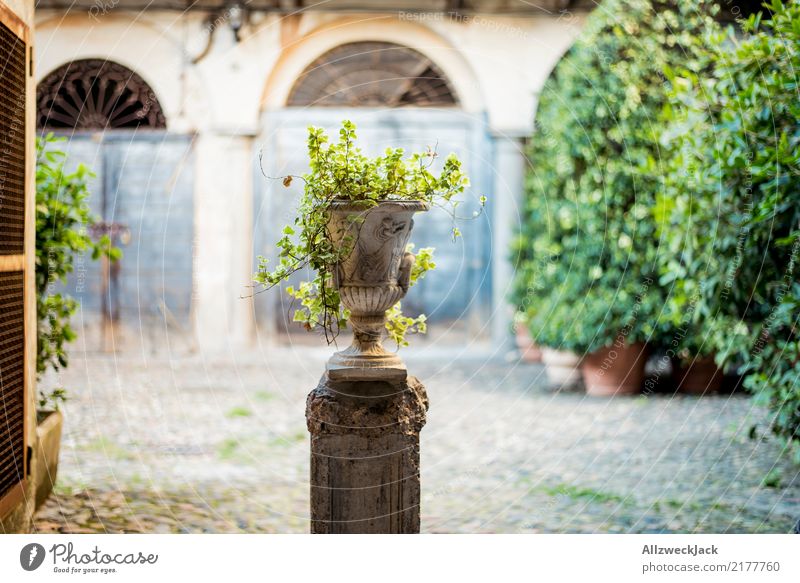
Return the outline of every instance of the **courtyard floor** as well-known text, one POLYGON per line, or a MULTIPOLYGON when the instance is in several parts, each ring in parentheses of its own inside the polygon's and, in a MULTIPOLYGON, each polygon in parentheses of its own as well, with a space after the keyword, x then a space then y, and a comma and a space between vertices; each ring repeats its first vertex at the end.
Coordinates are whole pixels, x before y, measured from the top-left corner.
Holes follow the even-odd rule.
MULTIPOLYGON (((411 371, 426 384, 431 405, 422 440, 422 530, 431 532, 789 532, 800 515, 800 475, 781 445, 767 436, 766 413, 743 394, 699 398, 665 395, 602 399, 545 390, 543 368, 476 351, 421 349, 403 353, 411 371)), ((308 438, 304 418, 305 397, 318 380, 330 350, 300 346, 263 349, 262 353, 235 354, 215 359, 196 356, 73 354, 69 370, 44 384, 61 383, 68 391, 57 492, 36 515, 37 532, 308 532, 308 438)))

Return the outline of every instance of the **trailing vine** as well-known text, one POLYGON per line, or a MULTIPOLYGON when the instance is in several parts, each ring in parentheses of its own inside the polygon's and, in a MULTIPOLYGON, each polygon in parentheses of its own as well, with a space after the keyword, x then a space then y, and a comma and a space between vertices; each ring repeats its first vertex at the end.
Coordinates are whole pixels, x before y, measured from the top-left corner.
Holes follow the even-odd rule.
MULTIPOLYGON (((35 282, 37 298, 37 352, 36 373, 40 376, 49 370, 58 371, 68 366, 67 345, 78 337, 71 324, 71 319, 78 310, 78 301, 58 288, 74 270, 75 259, 87 254, 93 261, 105 256, 111 262, 121 258, 121 250, 113 246, 109 236, 102 236, 96 242, 89 236, 89 230, 98 220, 90 210, 87 200, 89 194, 89 180, 93 175, 89 168, 80 163, 73 172, 66 171, 64 163, 67 156, 55 145, 64 140, 48 134, 36 141, 36 243, 35 282)), ((40 391, 39 406, 58 408, 59 403, 66 400, 68 394, 64 388, 58 387, 47 393, 40 391)))

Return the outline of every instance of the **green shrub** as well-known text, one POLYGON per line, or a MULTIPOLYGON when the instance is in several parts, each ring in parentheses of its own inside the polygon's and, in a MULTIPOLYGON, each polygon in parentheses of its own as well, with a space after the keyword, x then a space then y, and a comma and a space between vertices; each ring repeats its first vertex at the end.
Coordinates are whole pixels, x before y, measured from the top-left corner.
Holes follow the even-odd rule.
POLYGON ((732 33, 711 35, 702 73, 682 70, 672 75, 676 89, 674 106, 666 112, 671 124, 663 139, 673 154, 668 175, 668 188, 655 209, 668 220, 669 261, 662 262, 663 280, 674 281, 678 292, 672 295, 670 313, 694 312, 696 341, 720 363, 735 362, 748 374, 745 382, 761 402, 772 406, 774 432, 800 443, 800 371, 797 329, 800 312, 800 283, 798 261, 800 250, 800 100, 797 77, 800 66, 800 3, 783 4, 777 0, 766 6, 772 14, 770 21, 757 14, 743 24, 745 38, 739 39, 732 33))
MULTIPOLYGON (((58 370, 68 366, 66 345, 77 337, 69 321, 77 309, 77 301, 68 295, 56 290, 58 283, 65 283, 74 266, 75 256, 89 251, 93 260, 104 255, 115 261, 122 253, 112 246, 107 235, 94 243, 86 230, 96 221, 85 201, 88 195, 87 182, 92 175, 88 168, 81 164, 70 174, 64 168, 65 154, 54 147, 59 140, 49 134, 37 142, 36 179, 36 240, 35 285, 37 300, 37 374, 40 375, 49 369, 58 370)), ((56 405, 67 397, 63 388, 58 388, 49 393, 40 392, 40 406, 56 405)))
POLYGON ((525 225, 515 246, 519 259, 514 299, 529 318, 532 335, 541 344, 583 352, 595 350, 620 338, 629 343, 658 339, 665 292, 656 282, 660 241, 652 210, 663 182, 658 138, 661 132, 660 114, 668 101, 669 83, 662 71, 696 59, 699 50, 695 38, 714 23, 704 3, 692 1, 658 3, 658 12, 650 0, 606 0, 593 12, 577 43, 558 65, 542 94, 529 156, 533 170, 528 178, 525 225))

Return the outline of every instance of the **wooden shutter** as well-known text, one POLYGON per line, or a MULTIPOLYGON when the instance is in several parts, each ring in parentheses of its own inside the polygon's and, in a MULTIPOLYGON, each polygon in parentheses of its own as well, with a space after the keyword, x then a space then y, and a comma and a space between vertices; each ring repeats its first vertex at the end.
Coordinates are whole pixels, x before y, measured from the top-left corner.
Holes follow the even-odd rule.
POLYGON ((33 195, 33 164, 31 148, 30 105, 30 77, 29 28, 0 1, 0 518, 24 499, 28 464, 29 399, 33 373, 29 359, 33 358, 31 334, 35 335, 33 283, 33 195))

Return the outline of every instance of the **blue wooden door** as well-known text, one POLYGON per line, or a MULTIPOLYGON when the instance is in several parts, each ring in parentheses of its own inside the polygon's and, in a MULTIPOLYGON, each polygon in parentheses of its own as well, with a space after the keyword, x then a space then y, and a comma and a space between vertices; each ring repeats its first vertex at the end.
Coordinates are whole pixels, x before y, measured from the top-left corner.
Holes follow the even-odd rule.
POLYGON ((77 134, 55 147, 66 150, 68 157, 67 167, 74 168, 79 162, 88 165, 96 175, 91 181, 89 205, 105 226, 109 227, 124 255, 118 265, 107 270, 86 256, 79 258, 66 291, 80 300, 82 322, 92 325, 114 315, 120 333, 117 339, 123 347, 139 342, 163 344, 168 335, 191 335, 191 317, 193 242, 193 162, 191 137, 160 132, 129 132, 121 131, 98 134, 77 134))

